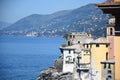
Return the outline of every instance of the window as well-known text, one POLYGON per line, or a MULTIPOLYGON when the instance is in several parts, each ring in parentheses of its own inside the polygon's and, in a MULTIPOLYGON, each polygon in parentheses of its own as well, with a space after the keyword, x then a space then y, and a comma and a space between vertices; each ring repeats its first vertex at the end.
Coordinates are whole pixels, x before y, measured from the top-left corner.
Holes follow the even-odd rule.
POLYGON ((110 35, 113 35, 113 30, 114 29, 110 28, 110 35))
POLYGON ((106 60, 108 60, 108 52, 106 52, 106 60))
POLYGON ((87 51, 86 53, 88 53, 87 51))
POLYGON ((75 38, 75 35, 73 35, 73 38, 75 38))
POLYGON ((106 49, 108 46, 108 44, 106 44, 106 49))
POLYGON ((96 47, 99 47, 99 44, 96 44, 96 47))
POLYGON ((104 64, 104 70, 106 68, 106 64, 104 64))
POLYGON ((68 46, 70 46, 70 41, 68 41, 68 46))
POLYGON ((70 64, 71 58, 71 56, 66 56, 66 64, 70 64))
POLYGON ((111 74, 113 72, 110 70, 108 70, 108 74, 111 74))
POLYGON ((73 58, 73 62, 75 62, 75 58, 73 58))
POLYGON ((59 50, 62 52, 60 53, 63 53, 63 49, 59 50))
POLYGON ((77 42, 80 43, 80 41, 77 42))
POLYGON ((83 45, 85 49, 85 44, 83 44, 83 45))
POLYGON ((76 53, 74 49, 73 51, 74 55, 76 53))
POLYGON ((113 77, 109 76, 105 79, 108 80, 112 80, 112 78, 113 77))
POLYGON ((87 43, 87 48, 89 48, 89 45, 87 43))
POLYGON ((70 38, 72 38, 72 35, 70 35, 70 38))
POLYGON ((111 64, 108 64, 108 69, 111 69, 111 64))
POLYGON ((71 52, 71 50, 69 50, 69 55, 71 52))

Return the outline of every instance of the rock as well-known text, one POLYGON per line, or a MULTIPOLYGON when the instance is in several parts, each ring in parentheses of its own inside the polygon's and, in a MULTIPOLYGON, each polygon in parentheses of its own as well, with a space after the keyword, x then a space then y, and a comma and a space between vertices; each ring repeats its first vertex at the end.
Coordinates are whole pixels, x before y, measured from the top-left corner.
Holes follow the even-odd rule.
POLYGON ((60 80, 73 80, 72 73, 68 72, 69 73, 65 73, 61 74, 59 78, 57 79, 60 80))
POLYGON ((58 75, 58 73, 55 67, 51 67, 45 70, 41 71, 40 76, 38 79, 39 80, 56 80, 56 79, 58 75))
POLYGON ((54 65, 56 68, 58 72, 62 72, 63 62, 63 56, 60 56, 59 58, 55 60, 54 65))
POLYGON ((73 80, 72 75, 73 77, 73 74, 69 72, 65 73, 62 73, 63 60, 63 56, 60 56, 59 59, 55 60, 54 65, 55 66, 50 67, 47 69, 40 72, 40 75, 37 80, 73 80))
POLYGON ((58 73, 57 71, 50 68, 49 68, 46 70, 42 71, 40 77, 36 80, 73 80, 72 77, 72 73, 68 72, 69 73, 58 73))

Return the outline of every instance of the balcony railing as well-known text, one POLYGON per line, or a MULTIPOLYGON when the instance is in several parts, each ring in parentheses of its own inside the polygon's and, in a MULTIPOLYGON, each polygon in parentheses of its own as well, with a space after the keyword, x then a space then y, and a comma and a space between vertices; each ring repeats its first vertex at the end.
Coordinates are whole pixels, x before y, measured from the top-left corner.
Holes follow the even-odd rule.
POLYGON ((73 61, 66 60, 65 62, 68 64, 73 64, 75 62, 73 61))
POLYGON ((77 69, 82 70, 89 70, 90 68, 90 64, 83 64, 85 65, 81 64, 78 64, 77 67, 77 69))

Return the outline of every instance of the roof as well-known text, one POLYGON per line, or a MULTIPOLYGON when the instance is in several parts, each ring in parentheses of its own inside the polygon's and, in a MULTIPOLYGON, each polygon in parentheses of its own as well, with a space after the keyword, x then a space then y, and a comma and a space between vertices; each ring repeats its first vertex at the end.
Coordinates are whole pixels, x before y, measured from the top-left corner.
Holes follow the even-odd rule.
POLYGON ((74 45, 62 47, 59 48, 64 49, 80 49, 81 48, 82 50, 83 46, 79 44, 76 44, 74 45))
POLYGON ((91 43, 99 43, 104 44, 109 43, 105 37, 101 37, 97 39, 90 42, 91 43))
POLYGON ((112 0, 110 1, 109 1, 98 4, 96 5, 98 6, 111 5, 119 5, 120 4, 120 0, 113 0, 115 1, 112 0))
POLYGON ((91 38, 87 38, 86 40, 85 38, 85 43, 83 44, 88 44, 92 41, 94 40, 91 38))
POLYGON ((103 9, 103 13, 115 15, 119 15, 120 13, 120 0, 115 0, 117 1, 111 1, 98 4, 97 5, 102 11, 103 9))

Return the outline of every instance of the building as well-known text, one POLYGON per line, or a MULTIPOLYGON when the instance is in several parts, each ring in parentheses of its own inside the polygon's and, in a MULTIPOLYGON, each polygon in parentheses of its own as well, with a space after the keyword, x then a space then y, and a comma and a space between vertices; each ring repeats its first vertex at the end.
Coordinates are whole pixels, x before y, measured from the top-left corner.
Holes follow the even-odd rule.
POLYGON ((63 55, 63 72, 73 72, 71 73, 78 72, 80 74, 81 71, 89 71, 90 65, 90 53, 88 47, 89 46, 86 46, 87 43, 93 40, 91 34, 90 34, 83 32, 79 33, 81 32, 73 32, 69 34, 68 33, 66 37, 65 37, 67 41, 66 40, 66 44, 61 45, 60 48, 61 51, 63 55))
POLYGON ((108 55, 109 48, 108 50, 109 44, 109 43, 105 37, 101 37, 95 40, 91 41, 90 45, 91 49, 90 48, 91 52, 91 69, 92 77, 91 75, 92 79, 93 80, 101 80, 101 73, 102 75, 101 70, 101 61, 104 61, 108 59, 108 57, 109 53, 108 55))
POLYGON ((109 43, 105 37, 101 37, 95 40, 93 40, 92 36, 90 34, 86 33, 80 33, 76 32, 75 34, 75 32, 73 33, 67 34, 66 39, 67 40, 66 44, 61 45, 60 49, 63 55, 63 71, 64 73, 69 72, 76 74, 75 76, 77 75, 78 77, 76 77, 78 80, 78 78, 84 80, 92 80, 90 79, 94 80, 98 79, 100 80, 101 78, 102 70, 101 65, 101 61, 103 61, 108 60, 109 56, 109 43))
POLYGON ((61 46, 60 49, 63 55, 63 71, 61 72, 67 73, 65 72, 69 72, 73 73, 73 70, 75 65, 73 64, 75 64, 75 60, 77 55, 75 52, 76 49, 79 48, 79 44, 75 45, 69 46, 61 46))
POLYGON ((90 72, 90 68, 91 66, 90 65, 91 61, 91 57, 90 46, 90 42, 94 39, 86 39, 84 43, 82 48, 76 51, 77 54, 78 52, 77 60, 76 65, 77 63, 76 67, 77 71, 79 74, 80 79, 83 80, 90 80, 91 78, 90 72))
POLYGON ((66 44, 61 45, 61 47, 60 48, 63 55, 63 72, 69 72, 73 73, 78 76, 73 79, 80 80, 102 80, 120 80, 120 75, 119 77, 120 71, 120 62, 119 64, 120 58, 120 49, 119 51, 120 43, 120 0, 113 0, 108 2, 102 3, 97 5, 103 12, 107 14, 111 14, 112 18, 109 19, 107 26, 107 34, 105 39, 105 37, 101 37, 95 40, 94 41, 91 35, 92 34, 84 33, 73 32, 64 36, 65 37, 67 41, 66 44))
POLYGON ((114 30, 115 22, 115 18, 113 17, 109 19, 107 26, 107 30, 105 31, 107 31, 106 35, 107 39, 108 40, 110 44, 109 51, 109 59, 114 59, 115 55, 114 57, 114 43, 115 29, 114 30))
POLYGON ((120 80, 120 75, 119 77, 120 73, 120 61, 119 63, 120 59, 120 49, 119 51, 120 43, 120 0, 111 0, 113 1, 103 3, 96 5, 104 12, 102 13, 109 14, 110 14, 115 17, 115 23, 112 27, 111 25, 112 28, 110 28, 112 34, 112 38, 110 39, 111 38, 107 38, 111 40, 110 43, 110 44, 114 45, 110 47, 114 50, 110 50, 110 54, 112 58, 112 55, 114 55, 115 65, 115 80, 120 80))
POLYGON ((65 45, 71 46, 69 45, 78 44, 84 44, 86 40, 87 39, 91 39, 92 37, 93 36, 89 33, 81 32, 72 32, 70 33, 65 35, 64 37, 66 38, 67 42, 68 43, 65 45))

